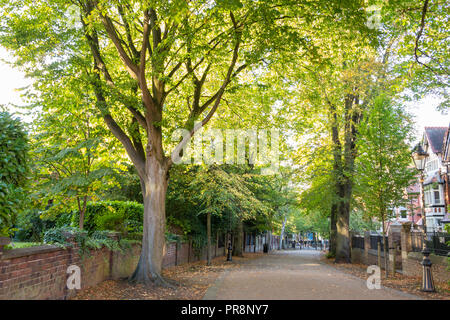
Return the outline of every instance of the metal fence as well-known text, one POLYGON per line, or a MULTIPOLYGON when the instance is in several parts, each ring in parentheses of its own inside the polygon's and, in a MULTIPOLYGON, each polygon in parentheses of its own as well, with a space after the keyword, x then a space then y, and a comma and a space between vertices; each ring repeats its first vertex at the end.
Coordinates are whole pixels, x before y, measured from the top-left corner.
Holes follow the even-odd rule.
POLYGON ((358 236, 353 236, 352 239, 352 248, 357 248, 365 250, 364 249, 364 237, 358 236))
MULTIPOLYGON (((378 243, 380 243, 380 247, 382 252, 384 252, 384 249, 383 236, 379 235, 370 235, 370 248, 374 250, 377 250, 378 246, 378 243)), ((388 242, 388 237, 386 237, 386 242, 388 242)))
MULTIPOLYGON (((427 239, 426 244, 427 248, 433 253, 437 255, 446 256, 450 253, 450 244, 449 246, 450 239, 450 234, 441 232, 427 232, 426 239, 427 239)), ((423 250, 424 238, 425 238, 424 233, 420 232, 412 232, 411 237, 412 251, 416 252, 420 252, 423 250)))

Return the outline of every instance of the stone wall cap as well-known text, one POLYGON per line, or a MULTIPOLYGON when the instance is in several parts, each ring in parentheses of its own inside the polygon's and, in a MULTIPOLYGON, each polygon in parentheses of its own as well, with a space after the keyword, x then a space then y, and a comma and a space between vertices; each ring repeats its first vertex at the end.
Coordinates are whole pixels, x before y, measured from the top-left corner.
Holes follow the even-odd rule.
POLYGON ((3 252, 3 255, 0 256, 2 260, 12 259, 31 255, 38 254, 53 252, 60 250, 62 250, 62 248, 58 246, 52 245, 43 245, 39 246, 35 246, 26 248, 20 248, 8 250, 3 252))

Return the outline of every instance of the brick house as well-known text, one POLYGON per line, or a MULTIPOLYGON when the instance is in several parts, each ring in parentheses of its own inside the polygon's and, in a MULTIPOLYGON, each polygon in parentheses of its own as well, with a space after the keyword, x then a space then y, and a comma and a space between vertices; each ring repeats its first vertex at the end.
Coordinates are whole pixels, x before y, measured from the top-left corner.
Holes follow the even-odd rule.
MULTIPOLYGON (((402 224, 407 222, 411 222, 411 225, 417 228, 422 224, 421 215, 420 185, 418 182, 410 186, 405 189, 404 198, 404 204, 400 206, 391 209, 389 221, 386 224, 386 229, 388 232, 391 225, 395 225, 402 224)), ((419 179, 419 177, 416 178, 419 179)))
POLYGON ((444 137, 443 153, 442 158, 443 170, 441 171, 442 179, 444 182, 444 195, 445 205, 447 212, 444 218, 441 222, 442 224, 450 223, 450 123, 449 126, 444 137))
POLYGON ((447 168, 443 161, 444 149, 444 138, 448 137, 448 127, 425 127, 425 131, 423 136, 422 143, 424 149, 429 155, 426 161, 424 173, 425 212, 426 216, 427 231, 443 231, 443 225, 442 220, 448 216, 446 208, 446 195, 448 188, 448 184, 446 187, 446 181, 448 181, 447 168))
MULTIPOLYGON (((431 232, 442 231, 445 223, 450 223, 450 215, 448 211, 450 203, 450 126, 448 127, 426 127, 422 139, 422 144, 424 149, 429 155, 426 161, 424 173, 425 212, 427 221, 427 231, 431 232)), ((405 191, 405 204, 392 209, 390 221, 387 224, 387 231, 391 224, 402 224, 406 222, 411 222, 414 227, 419 228, 423 225, 421 214, 422 201, 419 180, 419 176, 417 176, 417 183, 408 187, 405 191)))

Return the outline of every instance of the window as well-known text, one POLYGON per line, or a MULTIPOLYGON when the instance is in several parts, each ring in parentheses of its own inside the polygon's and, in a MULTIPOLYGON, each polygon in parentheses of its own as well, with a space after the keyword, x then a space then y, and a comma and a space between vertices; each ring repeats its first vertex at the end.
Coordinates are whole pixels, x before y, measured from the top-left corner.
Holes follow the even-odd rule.
POLYGON ((425 187, 425 204, 428 205, 436 205, 441 204, 441 198, 440 189, 439 185, 434 186, 430 185, 430 186, 425 187))
POLYGON ((425 189, 425 204, 430 205, 432 204, 431 194, 431 190, 429 186, 428 185, 425 189))
POLYGON ((435 204, 439 204, 441 202, 440 199, 440 194, 439 190, 434 190, 434 200, 435 204))
POLYGON ((401 210, 401 218, 407 218, 407 211, 405 210, 401 210))
POLYGON ((436 171, 438 168, 438 159, 433 159, 435 160, 427 161, 426 166, 426 170, 427 172, 436 171))

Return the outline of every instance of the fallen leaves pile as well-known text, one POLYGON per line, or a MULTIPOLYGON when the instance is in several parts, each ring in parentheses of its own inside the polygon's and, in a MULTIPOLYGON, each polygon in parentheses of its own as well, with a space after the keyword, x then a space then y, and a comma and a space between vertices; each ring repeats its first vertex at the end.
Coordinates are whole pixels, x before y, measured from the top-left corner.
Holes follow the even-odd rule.
MULTIPOLYGON (((394 289, 419 296, 424 299, 443 300, 450 300, 450 285, 445 283, 435 283, 436 291, 435 293, 428 293, 420 291, 422 282, 421 277, 417 277, 405 276, 396 272, 395 276, 390 273, 387 280, 384 275, 384 270, 382 270, 381 281, 382 286, 394 289)), ((351 264, 341 263, 337 264, 331 259, 323 258, 321 260, 335 268, 358 277, 365 280, 370 276, 367 272, 367 266, 362 264, 351 264)))
POLYGON ((197 300, 202 299, 206 291, 222 272, 231 268, 240 268, 242 264, 251 259, 260 257, 263 253, 245 253, 244 257, 233 257, 233 261, 227 262, 225 257, 218 257, 212 260, 212 266, 206 266, 206 261, 200 261, 182 265, 170 267, 163 270, 162 275, 166 279, 175 287, 173 288, 154 286, 134 285, 129 283, 126 279, 120 280, 107 280, 94 287, 83 289, 72 299, 75 300, 197 300))

